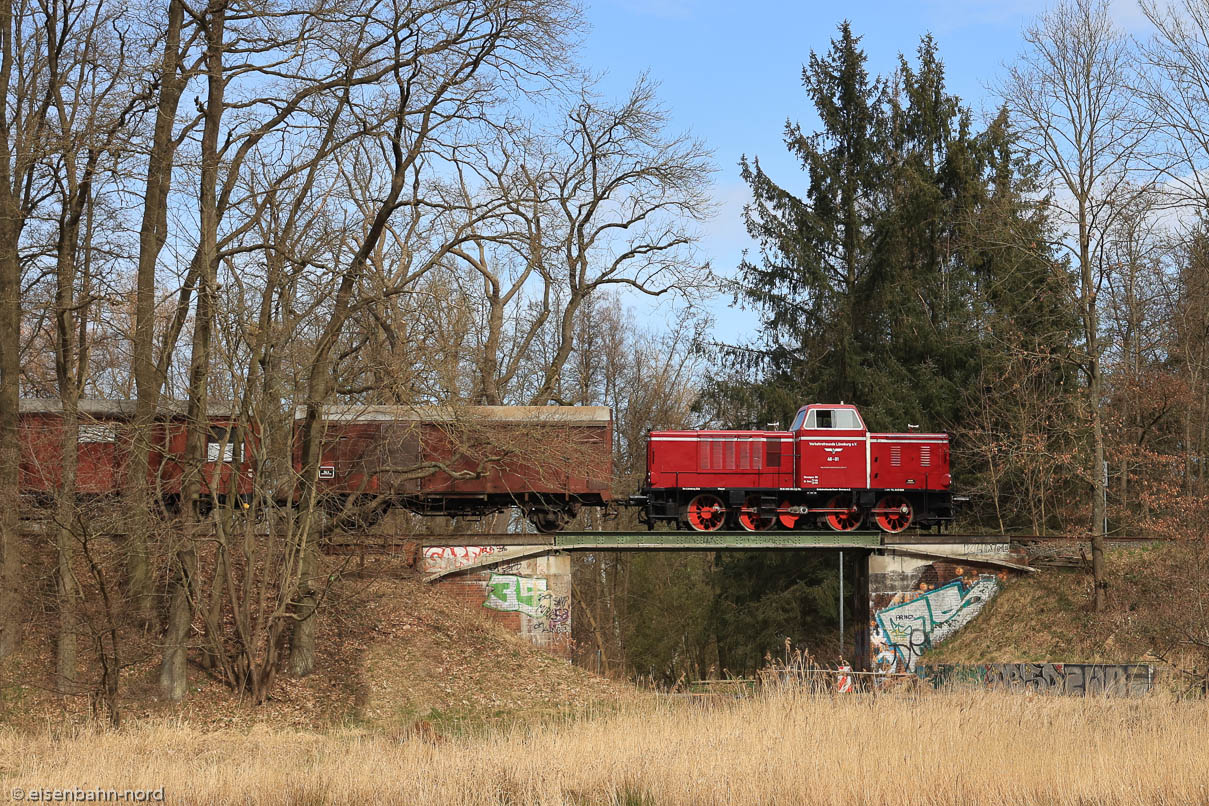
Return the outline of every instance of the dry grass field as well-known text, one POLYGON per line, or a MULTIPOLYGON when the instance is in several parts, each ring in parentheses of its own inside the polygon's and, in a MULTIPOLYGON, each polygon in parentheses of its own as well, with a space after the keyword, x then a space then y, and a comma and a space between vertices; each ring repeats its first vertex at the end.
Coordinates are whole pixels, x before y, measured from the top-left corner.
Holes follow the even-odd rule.
POLYGON ((742 700, 701 701, 639 697, 619 710, 455 736, 440 736, 424 726, 398 735, 349 731, 308 732, 278 728, 204 732, 187 726, 146 722, 115 732, 80 731, 0 732, 0 777, 6 799, 15 787, 164 788, 166 803, 246 804, 846 804, 1209 804, 1209 701, 1177 701, 1161 695, 1142 699, 1084 699, 977 692, 838 697, 777 694, 742 700))

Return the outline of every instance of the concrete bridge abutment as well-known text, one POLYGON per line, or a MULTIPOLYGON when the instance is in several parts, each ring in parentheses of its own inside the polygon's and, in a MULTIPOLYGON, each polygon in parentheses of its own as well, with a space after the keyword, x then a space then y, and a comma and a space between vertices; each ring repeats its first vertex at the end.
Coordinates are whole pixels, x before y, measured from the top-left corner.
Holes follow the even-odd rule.
POLYGON ((422 544, 419 562, 428 579, 469 605, 483 609, 493 619, 556 656, 571 658, 571 551, 706 550, 818 550, 857 552, 856 577, 845 581, 849 591, 846 617, 855 621, 852 665, 859 670, 893 673, 913 672, 920 655, 966 626, 999 591, 1010 576, 1031 570, 1007 538, 972 538, 965 542, 944 538, 932 544, 923 537, 839 534, 663 533, 622 534, 601 532, 552 535, 489 535, 478 545, 470 544, 472 537, 445 538, 422 544))

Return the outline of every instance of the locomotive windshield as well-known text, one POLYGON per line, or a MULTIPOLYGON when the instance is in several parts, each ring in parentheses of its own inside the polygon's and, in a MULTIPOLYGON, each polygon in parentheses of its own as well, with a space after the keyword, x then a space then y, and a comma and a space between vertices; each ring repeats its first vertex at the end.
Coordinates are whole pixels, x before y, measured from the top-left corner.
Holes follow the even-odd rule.
MULTIPOLYGON (((858 430, 864 427, 856 411, 852 409, 814 409, 809 412, 805 422, 805 428, 810 429, 814 428, 821 429, 854 429, 858 430)), ((793 430, 797 430, 796 426, 793 430)))
POLYGON ((798 412, 789 430, 792 431, 797 431, 802 427, 803 421, 806 415, 806 410, 804 409, 798 412))

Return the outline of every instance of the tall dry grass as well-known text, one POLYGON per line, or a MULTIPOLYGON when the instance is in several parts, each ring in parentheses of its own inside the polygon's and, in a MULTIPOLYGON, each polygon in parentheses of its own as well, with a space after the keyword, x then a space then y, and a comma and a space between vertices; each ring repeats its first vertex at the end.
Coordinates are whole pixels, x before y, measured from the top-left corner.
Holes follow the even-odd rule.
POLYGON ((834 698, 781 693, 753 699, 703 702, 657 699, 610 714, 444 740, 418 735, 403 739, 347 731, 324 734, 257 729, 246 732, 203 732, 184 725, 144 724, 118 732, 83 732, 72 735, 0 733, 0 798, 14 787, 165 787, 167 803, 632 804, 1120 804, 1209 803, 1209 703, 1165 699, 1080 699, 978 692, 874 697, 857 695, 834 698))

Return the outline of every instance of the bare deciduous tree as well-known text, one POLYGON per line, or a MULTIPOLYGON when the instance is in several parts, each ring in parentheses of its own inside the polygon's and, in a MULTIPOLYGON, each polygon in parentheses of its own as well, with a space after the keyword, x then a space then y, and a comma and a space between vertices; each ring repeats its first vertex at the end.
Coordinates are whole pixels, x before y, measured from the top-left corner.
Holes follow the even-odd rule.
POLYGON ((1139 115, 1134 89, 1137 84, 1135 56, 1129 38, 1115 27, 1105 0, 1062 0, 1024 32, 1026 47, 1000 89, 1018 135, 1045 172, 1052 188, 1051 207, 1069 238, 1062 243, 1076 266, 1077 285, 1069 290, 1081 316, 1083 348, 1079 366, 1084 374, 1091 435, 1086 478, 1091 491, 1091 521, 1095 610, 1104 608, 1106 592, 1104 562, 1106 514, 1104 500, 1106 489, 1101 316, 1099 299, 1108 270, 1104 239, 1128 195, 1138 193, 1146 184, 1139 181, 1139 163, 1152 126, 1139 115))

